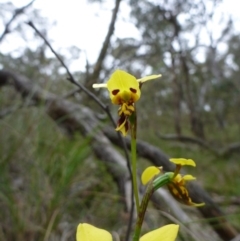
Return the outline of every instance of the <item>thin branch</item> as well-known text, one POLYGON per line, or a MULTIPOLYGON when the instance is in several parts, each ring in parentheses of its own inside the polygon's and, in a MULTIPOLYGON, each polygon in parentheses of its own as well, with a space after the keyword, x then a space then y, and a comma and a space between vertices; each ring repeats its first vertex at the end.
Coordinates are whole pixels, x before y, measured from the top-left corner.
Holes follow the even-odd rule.
POLYGON ((240 241, 240 233, 239 235, 229 241, 240 241))
MULTIPOLYGON (((39 36, 43 39, 45 43, 56 57, 64 68, 65 68, 69 76, 68 80, 79 88, 81 89, 91 98, 105 111, 112 123, 115 128, 116 124, 114 119, 108 107, 109 106, 104 105, 96 95, 90 91, 84 86, 76 81, 67 66, 48 41, 34 25, 31 21, 27 23, 29 24, 28 25, 34 29, 39 36)), ((129 171, 130 176, 132 177, 132 173, 130 163, 129 157, 126 145, 120 133, 118 132, 117 134, 120 142, 122 143, 125 156, 126 157, 127 167, 129 171)), ((130 215, 129 223, 127 233, 127 240, 128 240, 130 236, 130 232, 132 224, 133 216, 134 212, 133 189, 132 187, 132 201, 130 215)))
POLYGON ((111 120, 112 120, 114 124, 115 126, 115 122, 112 117, 110 111, 109 113, 108 107, 101 102, 100 99, 95 96, 95 94, 90 91, 85 87, 81 84, 77 82, 71 73, 67 66, 58 54, 53 48, 46 38, 44 36, 35 26, 30 20, 27 24, 34 29, 39 36, 44 40, 45 44, 49 47, 53 54, 54 54, 61 64, 66 70, 68 75, 69 75, 69 78, 67 78, 71 83, 75 85, 81 89, 97 103, 103 110, 107 112, 111 120))
POLYGON ((0 37, 0 44, 1 42, 8 33, 10 33, 10 29, 9 31, 11 23, 14 21, 17 16, 23 13, 25 9, 32 5, 35 0, 32 0, 31 2, 24 6, 20 8, 16 9, 12 17, 6 25, 4 30, 1 36, 0 37))
POLYGON ((196 144, 203 148, 204 148, 213 153, 215 156, 222 157, 228 156, 236 152, 240 152, 240 144, 239 142, 233 143, 228 144, 227 146, 222 148, 218 151, 218 149, 214 148, 211 144, 204 140, 199 138, 187 136, 171 134, 166 135, 162 135, 158 133, 157 132, 157 136, 162 139, 164 140, 175 141, 185 142, 187 143, 196 144))
POLYGON ((213 154, 218 156, 219 155, 218 151, 214 148, 208 143, 205 140, 195 137, 186 136, 173 134, 163 135, 162 135, 159 133, 157 133, 157 136, 163 140, 175 141, 179 141, 189 143, 196 144, 212 152, 213 154))
POLYGON ((235 142, 237 143, 232 143, 230 144, 226 147, 222 149, 223 150, 219 152, 219 155, 224 156, 228 156, 233 153, 236 152, 240 153, 240 142, 235 142))
MULTIPOLYGON (((114 127, 116 126, 115 120, 114 119, 107 105, 103 104, 99 98, 93 93, 84 86, 78 82, 77 82, 67 66, 62 59, 58 54, 53 48, 52 46, 45 37, 36 27, 32 22, 33 21, 29 21, 27 24, 34 29, 39 36, 44 40, 45 44, 49 47, 52 52, 56 57, 67 72, 67 73, 69 76, 69 78, 67 78, 71 83, 75 85, 81 90, 82 90, 91 98, 106 112, 114 127)), ((119 137, 120 138, 123 140, 120 134, 119 137)), ((127 151, 126 153, 126 158, 127 156, 127 151)), ((128 157, 127 160, 129 159, 128 157)))
POLYGON ((111 38, 114 32, 115 24, 117 19, 117 15, 119 10, 121 0, 116 0, 115 3, 115 7, 113 11, 112 18, 109 26, 108 31, 106 36, 101 50, 96 63, 94 67, 93 73, 90 76, 90 77, 87 82, 86 85, 89 89, 91 87, 93 83, 97 82, 98 77, 99 79, 100 72, 102 69, 103 63, 105 58, 107 54, 107 51, 109 47, 111 38))

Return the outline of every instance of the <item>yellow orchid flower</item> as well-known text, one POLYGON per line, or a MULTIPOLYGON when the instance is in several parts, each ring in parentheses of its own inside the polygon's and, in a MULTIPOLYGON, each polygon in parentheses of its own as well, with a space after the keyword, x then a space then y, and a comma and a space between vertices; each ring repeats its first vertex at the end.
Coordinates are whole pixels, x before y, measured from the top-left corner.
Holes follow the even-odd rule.
POLYGON ((161 75, 152 75, 144 77, 140 79, 137 79, 132 75, 122 70, 116 70, 111 76, 107 83, 99 84, 93 84, 93 88, 107 88, 109 92, 110 98, 113 104, 120 105, 118 112, 119 117, 120 116, 116 130, 121 131, 123 135, 126 135, 129 127, 128 122, 128 117, 132 115, 135 110, 134 103, 138 101, 141 95, 141 90, 140 90, 142 83, 143 83, 149 80, 155 79, 161 77, 161 75))
MULTIPOLYGON (((80 223, 78 226, 77 230, 76 239, 78 241, 112 241, 112 237, 110 233, 107 231, 103 229, 96 228, 96 227, 89 224, 84 223, 80 223)), ((174 224, 170 224, 168 225, 167 225, 147 233, 140 238, 140 241, 157 241, 161 240, 168 241, 173 241, 176 239, 179 228, 179 225, 174 224)))
POLYGON ((118 105, 122 105, 123 103, 130 104, 135 103, 140 97, 141 96, 140 85, 145 82, 149 80, 155 79, 161 77, 161 75, 152 75, 144 77, 140 79, 137 79, 132 75, 122 70, 116 70, 111 76, 107 83, 101 84, 93 84, 93 88, 107 88, 109 92, 112 103, 118 105))
MULTIPOLYGON (((191 175, 185 175, 183 176, 179 173, 181 166, 185 165, 196 166, 195 162, 191 159, 177 158, 173 158, 169 160, 177 165, 175 173, 171 173, 172 177, 168 183, 167 185, 170 192, 176 200, 186 205, 199 207, 204 205, 204 203, 201 203, 197 204, 193 202, 192 201, 189 195, 188 191, 186 187, 186 182, 189 181, 197 179, 191 175)), ((146 168, 142 174, 141 178, 143 185, 145 185, 152 179, 157 175, 161 172, 160 171, 159 168, 152 166, 147 168, 146 168)))

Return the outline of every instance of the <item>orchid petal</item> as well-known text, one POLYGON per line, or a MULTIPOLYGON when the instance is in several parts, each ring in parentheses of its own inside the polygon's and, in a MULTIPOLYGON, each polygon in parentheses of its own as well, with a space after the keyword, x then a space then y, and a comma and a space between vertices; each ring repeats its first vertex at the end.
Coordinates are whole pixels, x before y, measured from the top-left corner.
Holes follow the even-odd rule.
POLYGON ((150 80, 159 78, 163 75, 160 74, 158 75, 154 75, 146 76, 140 79, 137 79, 137 82, 142 83, 143 83, 150 80))
POLYGON ((142 184, 145 185, 156 175, 158 175, 160 173, 160 169, 154 166, 151 166, 147 168, 143 171, 141 178, 142 184))
POLYGON ((176 238, 178 233, 179 227, 179 225, 173 224, 169 224, 171 225, 167 225, 160 228, 147 233, 148 234, 143 235, 140 239, 140 241, 157 241, 161 240, 168 241, 174 241, 176 238))
POLYGON ((109 91, 110 96, 110 100, 111 98, 113 104, 131 103, 135 102, 139 99, 141 94, 139 86, 139 84, 134 76, 124 71, 120 70, 116 70, 111 76, 107 83, 107 87, 109 91))
POLYGON ((197 180, 195 179, 197 178, 193 176, 188 174, 186 175, 185 175, 181 178, 185 181, 197 180))
POLYGON ((92 87, 95 88, 107 88, 107 84, 105 83, 101 83, 99 84, 93 84, 92 87))
POLYGON ((172 158, 169 160, 177 165, 182 165, 180 166, 187 165, 194 166, 194 167, 196 166, 195 162, 191 159, 177 158, 172 158))
POLYGON ((77 228, 76 240, 79 241, 112 241, 112 237, 110 233, 107 231, 106 230, 97 228, 89 224, 85 223, 80 223, 77 228))

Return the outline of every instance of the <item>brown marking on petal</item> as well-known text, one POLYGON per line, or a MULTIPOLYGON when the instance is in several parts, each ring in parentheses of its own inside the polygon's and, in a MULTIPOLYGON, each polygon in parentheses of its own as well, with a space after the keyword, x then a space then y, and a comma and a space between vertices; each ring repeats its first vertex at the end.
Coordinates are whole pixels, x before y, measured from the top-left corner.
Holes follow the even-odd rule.
POLYGON ((168 188, 171 193, 175 199, 179 201, 179 202, 184 204, 187 205, 191 205, 192 201, 190 197, 189 196, 188 190, 185 187, 185 186, 178 185, 178 183, 175 183, 173 180, 173 182, 168 184, 168 188))
POLYGON ((120 90, 118 89, 116 89, 112 91, 113 96, 114 95, 117 95, 120 90))
POLYGON ((118 127, 122 125, 126 118, 126 117, 123 113, 118 120, 118 127))
POLYGON ((125 131, 127 134, 129 127, 128 120, 127 120, 124 126, 125 127, 125 131))
POLYGON ((130 91, 135 94, 137 93, 137 90, 133 88, 130 88, 130 91))

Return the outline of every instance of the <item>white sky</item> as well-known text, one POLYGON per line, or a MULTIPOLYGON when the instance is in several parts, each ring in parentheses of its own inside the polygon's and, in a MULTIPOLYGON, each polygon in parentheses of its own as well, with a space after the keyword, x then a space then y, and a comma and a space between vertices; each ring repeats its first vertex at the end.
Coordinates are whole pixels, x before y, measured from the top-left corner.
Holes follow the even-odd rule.
MULTIPOLYGON (((103 5, 97 3, 91 4, 87 3, 87 0, 70 0, 66 1, 56 0, 36 0, 33 5, 33 7, 41 10, 41 15, 48 18, 49 23, 56 22, 56 25, 46 30, 48 33, 48 37, 56 50, 60 50, 62 54, 66 52, 63 50, 71 46, 75 46, 85 51, 90 63, 95 62, 107 32, 111 17, 112 11, 115 1, 111 0, 105 0, 103 5)), ((130 37, 139 38, 139 33, 135 26, 129 22, 129 15, 130 9, 124 0, 120 3, 120 10, 117 23, 115 30, 115 37, 130 37)), ((0 49, 3 53, 12 51, 18 47, 27 43, 22 40, 17 39, 10 33, 1 44, 0 49)), ((223 0, 223 3, 219 10, 227 14, 231 14, 239 20, 239 16, 240 1, 232 0, 223 0)), ((79 59, 76 60, 73 67, 75 69, 84 69, 85 63, 85 56, 82 51, 79 59)), ((21 7, 27 4, 31 0, 12 0, 12 3, 17 7, 21 7)), ((0 34, 2 33, 3 29, 2 23, 0 21, 0 34)), ((8 0, 0 0, 1 3, 8 0)), ((238 20, 235 24, 240 24, 238 20)), ((29 31, 34 31, 30 28, 29 26, 29 31)), ((34 19, 31 19, 34 23, 34 19)), ((70 58, 72 56, 66 56, 70 58)))
MULTIPOLYGON (((84 50, 90 63, 95 62, 104 40, 107 33, 109 24, 111 19, 112 10, 114 7, 114 0, 107 0, 103 5, 95 3, 90 4, 85 0, 70 0, 66 1, 54 0, 36 0, 33 5, 33 7, 41 10, 41 15, 47 17, 50 23, 56 21, 56 25, 47 30, 48 34, 48 37, 56 50, 61 49, 61 53, 65 53, 64 49, 71 46, 75 46, 82 50, 84 50)), ((118 37, 138 37, 138 32, 134 25, 127 22, 130 10, 127 4, 122 1, 114 35, 118 37)), ((9 34, 0 46, 0 50, 3 52, 10 52, 16 45, 13 46, 14 37, 9 34)), ((21 7, 27 4, 30 0, 13 0, 12 3, 17 7, 21 7)), ((79 61, 81 62, 74 63, 79 66, 79 64, 84 68, 85 64, 85 55, 82 51, 79 61)), ((23 41, 17 39, 18 45, 22 45, 27 44, 23 41)), ((0 22, 0 34, 2 33, 3 27, 0 22)), ((28 31, 33 31, 30 27, 28 31)), ((7 1, 0 0, 0 2, 5 2, 7 1)))

